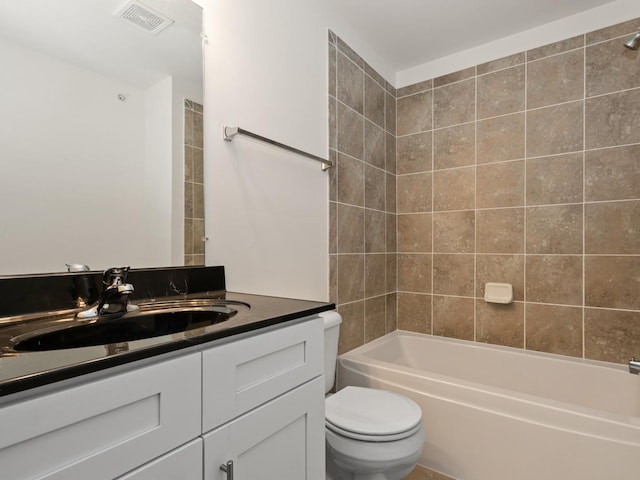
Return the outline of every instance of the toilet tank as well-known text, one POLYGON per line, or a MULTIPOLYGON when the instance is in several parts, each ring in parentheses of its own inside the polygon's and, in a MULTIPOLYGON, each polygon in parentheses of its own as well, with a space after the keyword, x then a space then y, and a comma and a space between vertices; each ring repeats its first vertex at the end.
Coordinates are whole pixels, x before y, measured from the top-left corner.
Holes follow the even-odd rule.
POLYGON ((336 362, 338 353, 338 343, 340 323, 342 322, 342 317, 335 311, 329 311, 318 314, 323 318, 324 324, 324 364, 325 386, 325 393, 327 393, 332 389, 335 379, 336 362))

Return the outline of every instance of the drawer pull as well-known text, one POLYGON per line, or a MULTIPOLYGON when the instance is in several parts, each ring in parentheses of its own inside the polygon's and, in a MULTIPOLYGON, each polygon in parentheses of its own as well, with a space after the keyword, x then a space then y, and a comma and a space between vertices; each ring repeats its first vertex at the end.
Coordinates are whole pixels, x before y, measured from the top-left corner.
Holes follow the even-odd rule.
POLYGON ((229 461, 225 464, 220 465, 220 470, 226 473, 227 475, 227 480, 233 480, 233 461, 229 461))

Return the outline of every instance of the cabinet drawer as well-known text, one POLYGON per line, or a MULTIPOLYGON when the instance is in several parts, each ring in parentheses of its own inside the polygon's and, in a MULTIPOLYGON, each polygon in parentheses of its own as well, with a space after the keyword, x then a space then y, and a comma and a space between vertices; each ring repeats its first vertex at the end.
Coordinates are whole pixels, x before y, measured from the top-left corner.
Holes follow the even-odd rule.
POLYGON ((323 373, 323 321, 318 317, 311 320, 278 329, 209 349, 203 352, 203 416, 202 431, 206 432, 286 392, 323 373))
POLYGON ((64 390, 44 395, 0 408, 0 462, 3 477, 14 480, 27 479, 112 479, 129 471, 196 437, 200 432, 200 353, 195 353, 179 358, 170 360, 81 384, 64 390))

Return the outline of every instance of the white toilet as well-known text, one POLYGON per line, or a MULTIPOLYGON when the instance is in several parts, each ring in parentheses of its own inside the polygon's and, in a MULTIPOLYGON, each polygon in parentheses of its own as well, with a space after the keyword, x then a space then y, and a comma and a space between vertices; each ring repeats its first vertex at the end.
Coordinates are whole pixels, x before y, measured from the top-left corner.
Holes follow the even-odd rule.
MULTIPOLYGON (((349 386, 332 395, 327 395, 325 399, 325 423, 327 480, 401 480, 412 471, 422 450, 425 439, 421 423, 421 410, 413 401, 397 393, 375 389, 349 386)), ((342 318, 336 311, 321 313, 324 320, 325 342, 325 393, 329 393, 334 383, 338 344, 339 328, 342 318)))

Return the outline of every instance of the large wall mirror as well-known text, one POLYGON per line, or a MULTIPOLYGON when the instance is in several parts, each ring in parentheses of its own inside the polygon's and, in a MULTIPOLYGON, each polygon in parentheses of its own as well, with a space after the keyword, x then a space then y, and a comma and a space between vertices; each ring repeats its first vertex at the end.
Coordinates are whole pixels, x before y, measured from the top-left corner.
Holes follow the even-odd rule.
POLYGON ((202 61, 202 9, 190 0, 146 0, 131 2, 124 0, 3 0, 0 4, 0 170, 0 275, 65 271, 65 263, 84 263, 97 270, 120 264, 138 267, 181 265, 184 261, 185 213, 185 140, 189 135, 184 103, 196 112, 203 102, 202 61))

